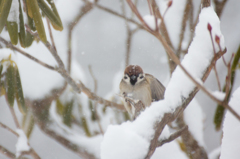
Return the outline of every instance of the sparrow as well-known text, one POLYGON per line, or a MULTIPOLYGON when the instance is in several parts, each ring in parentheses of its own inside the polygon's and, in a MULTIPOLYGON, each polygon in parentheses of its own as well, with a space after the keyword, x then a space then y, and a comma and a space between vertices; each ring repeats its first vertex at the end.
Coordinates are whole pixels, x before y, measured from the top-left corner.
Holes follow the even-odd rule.
MULTIPOLYGON (((160 81, 153 76, 149 74, 145 74, 140 66, 136 65, 130 65, 125 68, 124 75, 121 81, 119 86, 121 95, 132 99, 136 101, 136 100, 140 100, 144 106, 145 107, 146 107, 150 106, 152 102, 157 101, 158 101, 164 98, 165 87, 163 85, 160 81)), ((124 105, 129 114, 133 117, 135 117, 135 110, 134 105, 125 99, 124 101, 124 105)))

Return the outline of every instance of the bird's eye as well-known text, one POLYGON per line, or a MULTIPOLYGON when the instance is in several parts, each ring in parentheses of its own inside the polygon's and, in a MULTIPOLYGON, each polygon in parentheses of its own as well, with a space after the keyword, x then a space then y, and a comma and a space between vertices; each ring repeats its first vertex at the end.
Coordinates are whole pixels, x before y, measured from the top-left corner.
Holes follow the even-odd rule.
POLYGON ((140 76, 140 79, 143 79, 144 76, 140 76))
POLYGON ((127 76, 124 76, 124 79, 127 79, 127 76))

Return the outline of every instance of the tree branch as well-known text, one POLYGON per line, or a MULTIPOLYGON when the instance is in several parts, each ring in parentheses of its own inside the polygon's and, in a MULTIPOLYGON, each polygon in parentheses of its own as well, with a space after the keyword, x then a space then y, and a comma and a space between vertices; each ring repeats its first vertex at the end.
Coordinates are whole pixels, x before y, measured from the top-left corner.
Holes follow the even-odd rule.
POLYGON ((176 132, 172 134, 166 139, 162 140, 158 142, 157 147, 159 147, 166 143, 168 143, 174 140, 179 137, 188 130, 188 126, 185 126, 176 132))
POLYGON ((47 64, 41 61, 34 57, 22 50, 16 47, 10 42, 7 41, 1 37, 0 36, 0 41, 6 45, 6 47, 7 47, 20 53, 30 59, 47 68, 51 70, 56 70, 54 67, 47 64))
POLYGON ((93 6, 92 7, 92 3, 86 2, 85 1, 85 5, 81 8, 79 13, 69 25, 68 32, 68 61, 67 70, 69 74, 71 70, 71 66, 72 52, 72 33, 74 28, 78 23, 82 17, 88 13, 88 12, 92 10, 93 6))
POLYGON ((7 149, 4 147, 0 145, 0 153, 1 153, 6 156, 12 159, 15 159, 16 158, 15 154, 11 152, 7 149))
POLYGON ((19 136, 19 134, 14 131, 14 130, 10 128, 6 125, 0 122, 0 127, 1 127, 7 130, 17 136, 19 136))

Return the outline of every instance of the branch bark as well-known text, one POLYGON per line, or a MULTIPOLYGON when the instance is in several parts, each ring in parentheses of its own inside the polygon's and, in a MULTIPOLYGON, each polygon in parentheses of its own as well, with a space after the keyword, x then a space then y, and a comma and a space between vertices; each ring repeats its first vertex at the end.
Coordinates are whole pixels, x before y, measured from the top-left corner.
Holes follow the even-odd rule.
POLYGON ((181 129, 176 132, 172 134, 166 139, 162 140, 158 142, 157 147, 159 147, 166 143, 172 142, 174 140, 182 135, 188 130, 188 126, 185 125, 185 126, 181 128, 181 129))

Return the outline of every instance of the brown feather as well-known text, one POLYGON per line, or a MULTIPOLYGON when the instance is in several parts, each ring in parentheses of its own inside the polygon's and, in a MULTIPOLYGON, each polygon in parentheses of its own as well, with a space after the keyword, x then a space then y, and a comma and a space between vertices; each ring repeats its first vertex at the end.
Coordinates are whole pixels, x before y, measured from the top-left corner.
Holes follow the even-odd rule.
POLYGON ((153 101, 157 101, 160 100, 164 98, 165 87, 163 85, 158 79, 153 76, 149 74, 145 74, 148 81, 149 81, 150 85, 152 99, 153 101))
POLYGON ((128 74, 129 77, 133 75, 138 76, 141 72, 143 75, 143 71, 141 67, 137 65, 130 65, 128 66, 127 66, 124 72, 124 74, 128 74))

